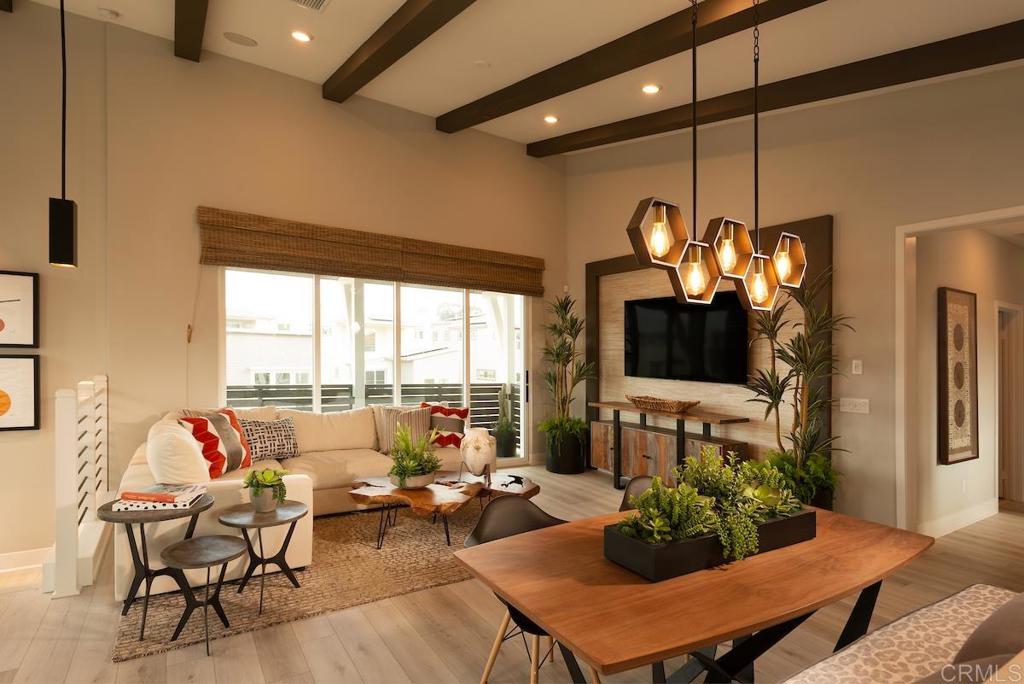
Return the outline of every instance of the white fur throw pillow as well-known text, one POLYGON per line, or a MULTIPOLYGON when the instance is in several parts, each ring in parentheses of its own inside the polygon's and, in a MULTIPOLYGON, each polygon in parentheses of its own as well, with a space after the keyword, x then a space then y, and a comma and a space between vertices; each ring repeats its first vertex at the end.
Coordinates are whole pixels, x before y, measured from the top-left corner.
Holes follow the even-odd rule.
POLYGON ((177 421, 160 420, 149 429, 146 446, 146 459, 155 481, 162 484, 191 484, 208 482, 210 478, 208 462, 204 458, 199 444, 189 431, 180 425, 177 421))

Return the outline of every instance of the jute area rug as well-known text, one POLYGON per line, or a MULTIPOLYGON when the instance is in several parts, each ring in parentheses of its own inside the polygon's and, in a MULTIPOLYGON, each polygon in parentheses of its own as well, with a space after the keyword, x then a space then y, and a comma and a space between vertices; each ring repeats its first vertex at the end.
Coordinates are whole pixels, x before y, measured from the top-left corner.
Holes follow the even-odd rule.
MULTIPOLYGON (((375 549, 379 514, 374 510, 315 519, 313 529, 313 564, 305 570, 295 572, 302 587, 295 589, 280 572, 267 573, 263 614, 259 616, 259 576, 255 574, 241 595, 237 593, 237 580, 223 585, 221 602, 231 626, 226 629, 211 609, 209 618, 211 640, 305 618, 428 588, 463 581, 471 576, 453 558, 478 519, 479 507, 469 504, 449 518, 452 546, 446 546, 441 521, 436 524, 405 509, 400 509, 396 526, 388 530, 383 550, 375 549)), ((169 642, 184 607, 184 601, 179 592, 151 597, 144 641, 138 639, 142 608, 141 599, 134 602, 128 614, 121 618, 112 655, 113 662, 119 662, 184 647, 204 641, 202 609, 197 609, 177 641, 169 642)), ((197 598, 202 599, 202 587, 195 589, 197 598)))

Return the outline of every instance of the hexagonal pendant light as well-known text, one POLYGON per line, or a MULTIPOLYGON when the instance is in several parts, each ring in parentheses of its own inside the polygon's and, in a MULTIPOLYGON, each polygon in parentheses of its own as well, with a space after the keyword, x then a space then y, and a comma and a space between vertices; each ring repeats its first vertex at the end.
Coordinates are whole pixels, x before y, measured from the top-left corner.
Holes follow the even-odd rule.
POLYGON ((684 249, 688 239, 687 227, 677 205, 655 197, 649 197, 639 202, 627 228, 627 232, 637 260, 642 265, 674 271, 682 260, 684 249))
POLYGON ((721 274, 712 249, 707 243, 692 240, 687 243, 682 261, 675 271, 670 273, 670 280, 678 302, 695 304, 708 304, 712 301, 721 279, 721 274))
POLYGON ((742 280, 746 274, 754 251, 749 232, 742 221, 724 217, 719 217, 710 221, 704 235, 703 241, 709 245, 722 277, 734 280, 742 280))
POLYGON ((765 255, 755 254, 751 262, 750 267, 737 292, 744 306, 750 311, 772 311, 777 300, 780 287, 780 283, 772 259, 765 255))
POLYGON ((793 289, 797 289, 802 285, 806 269, 806 258, 804 246, 799 236, 784 231, 781 235, 773 255, 773 262, 778 278, 781 287, 793 289))

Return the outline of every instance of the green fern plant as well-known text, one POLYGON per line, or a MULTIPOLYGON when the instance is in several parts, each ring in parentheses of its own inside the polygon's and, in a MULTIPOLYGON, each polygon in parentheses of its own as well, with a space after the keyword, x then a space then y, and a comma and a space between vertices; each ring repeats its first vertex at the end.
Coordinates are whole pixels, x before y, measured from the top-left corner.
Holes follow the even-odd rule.
POLYGON ((418 476, 431 474, 441 469, 441 461, 433 452, 433 444, 438 434, 436 429, 418 439, 414 440, 408 427, 399 423, 396 429, 393 446, 390 453, 393 464, 388 474, 399 480, 399 487, 405 487, 408 478, 418 476))
POLYGON ((648 544, 657 544, 691 538, 710 533, 716 530, 718 522, 710 499, 701 496, 690 486, 682 484, 675 488, 664 486, 660 477, 655 477, 650 488, 629 500, 636 512, 619 523, 617 529, 626 536, 638 539, 648 544))

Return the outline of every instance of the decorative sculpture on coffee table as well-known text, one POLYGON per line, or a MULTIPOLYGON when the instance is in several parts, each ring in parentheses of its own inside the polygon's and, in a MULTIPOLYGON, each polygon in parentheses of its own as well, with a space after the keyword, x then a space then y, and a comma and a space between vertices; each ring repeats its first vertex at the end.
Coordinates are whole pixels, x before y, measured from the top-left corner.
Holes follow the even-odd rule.
POLYGON ((496 441, 485 428, 470 428, 466 432, 461 445, 462 461, 459 477, 461 481, 463 467, 475 476, 484 476, 486 485, 490 487, 491 475, 497 468, 496 441))

